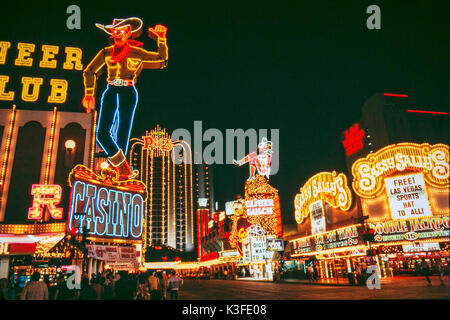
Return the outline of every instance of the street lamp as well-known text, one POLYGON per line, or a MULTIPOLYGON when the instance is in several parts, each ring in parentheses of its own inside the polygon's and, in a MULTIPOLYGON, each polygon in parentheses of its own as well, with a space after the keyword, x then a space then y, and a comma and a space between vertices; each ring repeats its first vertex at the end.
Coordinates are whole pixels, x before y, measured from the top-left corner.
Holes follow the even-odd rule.
POLYGON ((75 153, 74 151, 76 147, 76 144, 74 140, 73 140, 70 139, 65 141, 65 149, 64 160, 64 164, 66 168, 72 168, 75 160, 75 153))

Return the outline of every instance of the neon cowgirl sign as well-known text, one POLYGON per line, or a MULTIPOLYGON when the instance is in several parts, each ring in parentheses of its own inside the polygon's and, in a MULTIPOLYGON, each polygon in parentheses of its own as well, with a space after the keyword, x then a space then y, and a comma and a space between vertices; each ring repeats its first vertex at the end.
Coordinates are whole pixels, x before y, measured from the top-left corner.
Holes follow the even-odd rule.
POLYGON ((88 234, 98 236, 135 239, 140 238, 142 234, 142 223, 144 207, 144 200, 142 195, 138 193, 133 193, 110 188, 105 186, 99 186, 81 181, 76 181, 72 187, 69 224, 69 229, 86 227, 89 231, 88 234), (81 212, 85 215, 76 215, 81 212))

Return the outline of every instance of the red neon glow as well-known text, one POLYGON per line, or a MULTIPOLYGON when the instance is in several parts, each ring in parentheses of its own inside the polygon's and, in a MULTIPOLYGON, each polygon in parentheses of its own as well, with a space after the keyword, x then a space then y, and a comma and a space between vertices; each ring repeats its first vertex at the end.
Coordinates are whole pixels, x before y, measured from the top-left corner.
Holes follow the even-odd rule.
POLYGON ((349 156, 353 154, 357 151, 363 148, 363 146, 364 130, 360 129, 358 123, 356 123, 351 127, 347 130, 345 132, 345 138, 342 143, 346 151, 346 155, 349 156))
POLYGON ((399 97, 403 97, 405 98, 409 96, 405 94, 396 94, 388 93, 384 93, 384 96, 388 96, 399 97))
POLYGON ((450 113, 448 112, 429 111, 419 110, 407 110, 407 112, 416 113, 433 114, 446 115, 450 115, 450 113))

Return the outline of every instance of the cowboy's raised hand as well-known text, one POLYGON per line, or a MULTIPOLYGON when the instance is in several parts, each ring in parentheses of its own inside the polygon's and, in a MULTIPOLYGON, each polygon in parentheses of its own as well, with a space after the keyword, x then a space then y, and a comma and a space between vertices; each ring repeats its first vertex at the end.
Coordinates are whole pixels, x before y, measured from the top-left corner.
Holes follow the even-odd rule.
POLYGON ((87 113, 90 113, 91 109, 94 109, 95 105, 95 101, 94 97, 89 95, 85 95, 82 101, 83 107, 85 108, 87 113))
POLYGON ((165 26, 161 25, 157 25, 153 28, 149 27, 148 30, 148 36, 154 40, 156 41, 159 38, 166 38, 167 29, 165 26))

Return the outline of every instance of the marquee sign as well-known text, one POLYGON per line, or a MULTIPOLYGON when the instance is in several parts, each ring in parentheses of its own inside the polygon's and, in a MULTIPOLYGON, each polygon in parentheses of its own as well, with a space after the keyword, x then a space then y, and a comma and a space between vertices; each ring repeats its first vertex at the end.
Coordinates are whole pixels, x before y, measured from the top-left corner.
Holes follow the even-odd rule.
POLYGON ((363 244, 360 235, 362 230, 362 226, 349 226, 324 233, 298 239, 293 240, 293 248, 294 254, 301 254, 308 253, 316 251, 321 251, 331 249, 347 247, 353 247, 357 245, 363 244))
POLYGON ((295 218, 298 224, 302 223, 304 219, 308 217, 310 213, 310 205, 318 200, 322 200, 329 204, 335 208, 339 208, 345 211, 350 209, 352 202, 351 190, 348 188, 347 177, 342 173, 338 174, 334 171, 332 172, 322 172, 315 175, 308 180, 303 187, 300 188, 300 193, 295 196, 294 204, 295 206, 295 218))
POLYGON ((117 172, 110 169, 102 169, 101 175, 97 175, 87 168, 81 165, 77 165, 73 170, 69 176, 69 183, 72 188, 71 193, 71 201, 69 209, 69 229, 87 227, 89 235, 105 238, 117 238, 135 240, 140 239, 143 227, 144 207, 146 199, 146 190, 145 185, 141 182, 136 180, 118 181, 117 172))
POLYGON ((387 190, 392 219, 400 219, 424 217, 432 215, 424 182, 423 175, 420 173, 411 175, 399 176, 385 179, 386 188, 387 190))
POLYGON ((426 183, 434 187, 441 188, 447 188, 450 186, 449 179, 449 146, 442 144, 431 145, 427 143, 420 144, 410 143, 401 143, 385 147, 365 158, 358 159, 352 166, 352 171, 354 179, 353 184, 353 188, 358 195, 364 198, 375 198, 383 193, 385 186, 383 178, 388 177, 397 172, 402 172, 406 170, 417 171, 422 172, 426 183))
POLYGON ((396 220, 379 223, 369 223, 370 227, 375 230, 375 242, 412 241, 425 239, 446 238, 450 240, 450 216, 443 216, 441 217, 432 217, 413 219, 396 220))
POLYGON ((274 200, 271 198, 268 199, 254 199, 245 201, 245 206, 247 209, 247 214, 248 216, 261 215, 269 215, 273 214, 274 200))
MULTIPOLYGON (((69 46, 62 48, 56 45, 43 44, 39 49, 34 43, 19 42, 15 45, 8 41, 0 41, 0 66, 6 63, 8 55, 13 55, 9 61, 13 62, 14 66, 19 67, 17 70, 25 70, 23 67, 29 68, 36 67, 43 69, 40 75, 47 74, 53 70, 73 70, 81 72, 83 68, 82 59, 82 49, 69 46)), ((67 93, 69 84, 67 80, 56 78, 46 79, 42 77, 32 76, 22 76, 20 81, 14 77, 21 72, 14 72, 13 78, 11 82, 21 84, 22 88, 21 92, 16 92, 8 89, 10 82, 10 76, 1 74, 0 77, 0 101, 18 101, 19 99, 24 102, 37 102, 40 98, 41 87, 50 94, 46 98, 46 102, 50 104, 61 104, 66 102, 67 93)))

